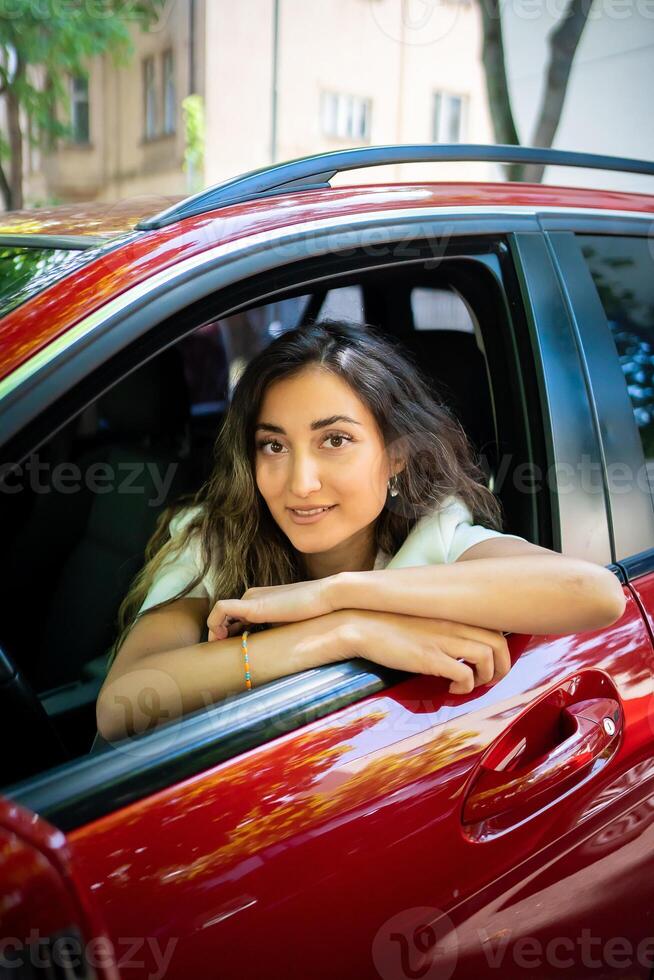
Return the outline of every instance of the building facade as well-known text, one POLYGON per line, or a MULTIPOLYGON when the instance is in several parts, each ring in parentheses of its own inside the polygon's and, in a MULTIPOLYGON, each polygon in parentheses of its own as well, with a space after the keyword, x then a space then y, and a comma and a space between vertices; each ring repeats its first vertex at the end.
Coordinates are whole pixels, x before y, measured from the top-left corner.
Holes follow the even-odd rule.
MULTIPOLYGON (((128 67, 116 67, 109 55, 91 61, 88 81, 69 78, 69 112, 76 135, 44 155, 34 151, 26 155, 25 201, 110 201, 133 196, 183 194, 249 170, 312 153, 372 144, 420 142, 493 142, 480 56, 482 27, 474 0, 446 0, 434 5, 419 0, 275 0, 168 0, 158 23, 147 34, 133 30, 134 57, 128 67), (184 171, 186 140, 183 101, 191 92, 202 96, 205 130, 203 171, 195 180, 184 171)), ((387 179, 485 179, 496 175, 488 164, 457 165, 384 167, 340 175, 333 183, 362 183, 387 179)))

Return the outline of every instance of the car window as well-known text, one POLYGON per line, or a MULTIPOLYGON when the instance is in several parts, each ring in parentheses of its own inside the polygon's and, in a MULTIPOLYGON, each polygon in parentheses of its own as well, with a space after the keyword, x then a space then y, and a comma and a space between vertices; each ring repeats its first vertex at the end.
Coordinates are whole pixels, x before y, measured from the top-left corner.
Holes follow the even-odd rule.
POLYGON ((318 322, 328 319, 346 319, 356 323, 363 323, 365 319, 363 297, 361 287, 356 285, 350 285, 329 290, 325 299, 321 306, 319 314, 317 318, 318 322))
MULTIPOLYGON (((72 758, 87 754, 96 735, 95 701, 106 672, 108 650, 116 638, 118 609, 145 560, 145 549, 162 509, 198 491, 212 471, 214 445, 238 377, 245 365, 277 336, 324 312, 325 288, 317 284, 315 293, 289 296, 201 324, 117 381, 40 447, 9 483, 25 491, 0 495, 7 585, 1 638, 37 694, 72 758), (39 615, 33 615, 34 595, 39 596, 39 615)), ((495 437, 484 347, 477 342, 481 324, 490 354, 501 362, 502 391, 509 373, 502 350, 487 331, 501 313, 493 279, 481 268, 464 301, 453 288, 423 286, 424 276, 412 282, 400 268, 394 273, 363 273, 359 283, 326 290, 335 299, 329 315, 355 315, 363 306, 379 313, 368 321, 385 334, 400 322, 390 304, 394 297, 406 302, 408 330, 395 335, 459 415, 475 446, 489 459, 491 476, 496 456, 489 447, 495 437)), ((507 515, 507 531, 533 537, 519 509, 507 515)))
POLYGON ((651 488, 654 488, 654 285, 652 244, 648 238, 592 235, 577 235, 578 239, 604 309, 625 379, 644 453, 651 488))
POLYGON ((73 271, 89 262, 99 254, 97 248, 83 249, 45 248, 4 246, 0 248, 0 318, 6 314, 73 271))
POLYGON ((309 303, 310 295, 294 296, 256 307, 216 321, 219 327, 227 359, 229 380, 228 387, 230 395, 244 367, 253 356, 266 347, 270 341, 285 332, 298 326, 309 303))
POLYGON ((474 323, 470 312, 467 306, 458 294, 448 289, 418 287, 411 291, 411 305, 415 330, 457 330, 469 333, 474 333, 474 323))

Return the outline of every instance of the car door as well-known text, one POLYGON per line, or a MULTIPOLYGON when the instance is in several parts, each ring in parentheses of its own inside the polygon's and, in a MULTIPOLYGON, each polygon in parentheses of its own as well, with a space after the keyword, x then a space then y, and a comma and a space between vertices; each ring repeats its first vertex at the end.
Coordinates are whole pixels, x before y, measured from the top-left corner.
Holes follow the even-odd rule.
MULTIPOLYGON (((627 607, 620 621, 607 629, 570 636, 511 636, 512 670, 499 684, 454 697, 440 678, 394 675, 353 660, 282 680, 91 757, 58 767, 3 790, 5 795, 64 832, 82 890, 94 898, 115 948, 127 939, 140 945, 129 975, 252 977, 478 976, 493 966, 509 977, 542 974, 568 964, 576 977, 597 976, 598 960, 605 976, 649 976, 644 947, 651 896, 646 838, 622 832, 626 821, 648 798, 652 743, 647 707, 651 693, 652 644, 640 608, 627 586, 627 607), (636 891, 640 900, 636 910, 626 902, 636 891)), ((576 460, 602 461, 573 325, 545 239, 536 227, 505 235, 499 254, 515 343, 525 351, 521 369, 535 373, 538 403, 522 406, 535 430, 541 424, 546 436, 537 493, 550 504, 552 541, 566 553, 611 562, 606 495, 587 491, 575 475, 576 460)), ((303 249, 318 247, 316 235, 303 249)))

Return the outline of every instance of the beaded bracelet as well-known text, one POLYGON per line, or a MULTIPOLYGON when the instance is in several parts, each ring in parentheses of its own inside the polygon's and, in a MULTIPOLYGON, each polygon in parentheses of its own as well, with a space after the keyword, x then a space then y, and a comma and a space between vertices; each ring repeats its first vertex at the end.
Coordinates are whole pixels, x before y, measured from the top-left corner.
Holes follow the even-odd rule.
POLYGON ((245 630, 242 634, 242 648, 244 652, 245 670, 245 682, 246 690, 250 690, 252 688, 247 644, 247 637, 250 630, 245 630))

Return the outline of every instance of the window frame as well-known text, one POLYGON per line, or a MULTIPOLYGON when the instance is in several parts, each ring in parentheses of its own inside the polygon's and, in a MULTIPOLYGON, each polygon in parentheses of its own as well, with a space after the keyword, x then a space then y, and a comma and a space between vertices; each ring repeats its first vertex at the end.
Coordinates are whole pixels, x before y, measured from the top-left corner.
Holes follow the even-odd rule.
POLYGON ((320 127, 322 135, 332 139, 351 141, 362 140, 369 143, 370 137, 372 110, 372 98, 355 94, 325 89, 321 92, 320 111, 320 127), (328 113, 328 103, 331 99, 335 104, 331 107, 336 111, 328 113), (355 126, 357 119, 359 123, 363 120, 363 126, 359 125, 355 126), (344 117, 346 121, 344 125, 340 125, 344 117))
MULTIPOLYGON (((454 234, 451 215, 417 215, 366 217, 365 227, 353 229, 350 221, 336 232, 327 221, 319 232, 293 229, 275 237, 284 248, 271 248, 269 232, 260 241, 219 246, 110 301, 107 308, 89 317, 88 330, 76 333, 51 364, 46 362, 11 393, 8 417, 18 429, 6 447, 15 460, 34 451, 48 437, 122 377, 196 328, 215 312, 218 297, 221 317, 250 306, 331 280, 343 281, 345 274, 411 262, 425 264, 425 254, 407 259, 407 243, 426 233, 426 242, 448 238, 448 249, 469 249, 466 242, 473 238, 537 239, 545 247, 532 215, 461 215, 454 234), (352 248, 360 249, 360 267, 351 258, 352 248), (389 243, 386 255, 380 252, 381 236, 389 243)), ((114 809, 119 798, 122 806, 208 768, 225 759, 369 695, 406 675, 353 660, 285 677, 247 695, 248 713, 244 718, 242 697, 198 712, 105 753, 75 759, 14 786, 0 787, 0 791, 67 831, 114 809)), ((505 262, 517 262, 515 289, 520 288, 525 247, 502 245, 505 262)), ((551 314, 551 295, 543 303, 542 290, 524 294, 528 306, 537 305, 536 323, 551 314)), ((554 366, 561 385, 570 366, 551 359, 558 351, 550 351, 543 372, 545 390, 551 383, 546 371, 554 366)), ((530 269, 541 269, 542 251, 529 256, 530 269)), ((569 427, 586 427, 583 411, 569 427)), ((569 325, 564 318, 560 325, 563 333, 569 325)), ((533 357, 543 355, 536 344, 533 357)))
POLYGON ((450 91, 445 89, 435 89, 432 93, 432 104, 431 137, 433 143, 461 143, 465 141, 465 133, 467 129, 469 105, 469 97, 467 93, 450 91), (449 131, 451 115, 449 106, 454 99, 459 100, 459 109, 458 132, 456 139, 452 137, 449 131), (444 110, 446 105, 448 106, 447 113, 447 119, 445 119, 444 110))
POLYGON ((623 216, 590 216, 582 223, 559 218, 543 222, 549 246, 555 259, 561 284, 575 325, 575 336, 583 363, 585 380, 593 406, 594 422, 601 451, 603 479, 606 487, 607 513, 612 544, 612 561, 623 562, 652 549, 652 568, 654 568, 654 496, 640 489, 637 482, 627 492, 616 492, 609 479, 609 466, 624 463, 635 473, 645 472, 645 458, 624 375, 618 357, 608 321, 591 273, 576 234, 607 235, 623 237, 649 237, 652 219, 623 216))

